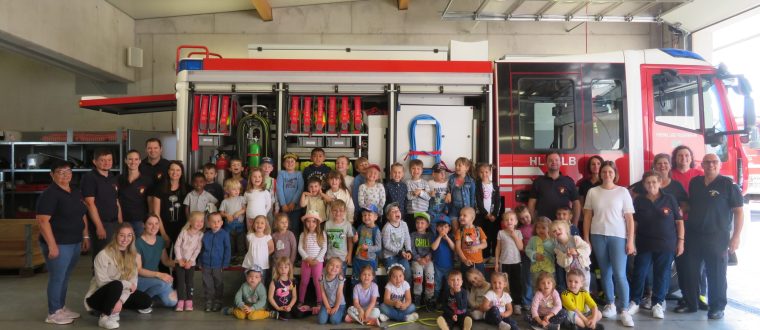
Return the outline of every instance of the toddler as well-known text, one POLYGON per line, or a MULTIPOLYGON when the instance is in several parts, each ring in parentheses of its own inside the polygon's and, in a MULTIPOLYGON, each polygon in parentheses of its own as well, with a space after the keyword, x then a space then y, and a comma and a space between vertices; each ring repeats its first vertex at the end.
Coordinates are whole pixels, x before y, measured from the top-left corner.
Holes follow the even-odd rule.
POLYGON ((356 251, 353 259, 352 270, 354 270, 352 278, 353 284, 357 284, 361 279, 355 270, 362 269, 367 266, 371 267, 374 273, 377 269, 377 255, 382 249, 382 244, 381 231, 375 224, 379 214, 377 207, 374 204, 362 211, 362 223, 358 228, 356 234, 356 251))
POLYGON ((432 179, 428 182, 430 198, 428 212, 431 216, 431 218, 436 218, 441 214, 445 214, 450 215, 445 199, 449 192, 448 187, 448 180, 446 176, 446 167, 441 162, 432 166, 432 179))
POLYGON ((294 233, 287 229, 289 222, 286 214, 280 213, 275 217, 274 224, 274 232, 271 234, 275 249, 271 260, 277 260, 285 257, 291 260, 295 260, 298 250, 296 240, 294 233))
POLYGON ((324 199, 328 196, 322 192, 322 182, 319 177, 314 176, 307 181, 307 191, 303 191, 300 201, 300 206, 305 208, 305 212, 315 211, 319 213, 320 221, 324 221, 327 219, 324 199))
MULTIPOLYGON (((492 164, 481 163, 476 166, 478 178, 475 184, 475 197, 477 208, 477 217, 476 222, 488 233, 497 233, 499 230, 499 217, 503 212, 498 184, 492 181, 492 164)), ((497 240, 497 235, 491 234, 487 238, 488 247, 483 251, 486 258, 494 257, 497 240)))
POLYGON ((295 297, 297 293, 294 282, 291 261, 286 257, 282 257, 275 260, 275 265, 273 273, 273 279, 269 286, 268 297, 268 301, 271 307, 277 314, 277 318, 281 320, 298 319, 305 317, 306 315, 298 309, 294 307, 296 303, 295 297))
POLYGON ((375 164, 367 165, 366 172, 366 182, 360 185, 358 193, 358 206, 363 209, 368 207, 370 205, 375 205, 381 208, 386 202, 386 196, 384 187, 376 181, 378 181, 381 170, 379 166, 375 164))
POLYGON ((588 282, 585 273, 577 269, 572 269, 567 272, 567 289, 561 295, 562 304, 567 313, 567 320, 573 323, 577 327, 581 329, 604 329, 603 325, 597 323, 603 318, 596 303, 590 295, 588 291, 583 288, 588 282))
POLYGON ((175 269, 177 280, 176 286, 177 286, 178 301, 175 310, 180 312, 184 310, 189 311, 193 311, 193 303, 192 299, 194 270, 196 259, 201 250, 202 244, 204 221, 204 212, 195 211, 189 215, 188 220, 178 236, 177 240, 174 245, 175 261, 175 269))
POLYGON ((522 296, 521 265, 521 258, 520 254, 524 250, 522 232, 516 228, 517 222, 517 214, 511 210, 502 215, 501 228, 504 228, 498 232, 498 239, 496 243, 495 258, 497 263, 496 270, 505 273, 508 280, 508 290, 515 298, 515 306, 514 313, 518 315, 522 312, 519 300, 522 296))
POLYGON ((439 328, 443 330, 448 330, 451 326, 456 325, 460 326, 464 330, 471 330, 473 319, 467 315, 468 307, 467 293, 462 287, 463 280, 461 272, 454 270, 448 274, 448 290, 444 291, 442 299, 445 302, 443 310, 443 315, 438 317, 436 321, 439 328))
POLYGON ((418 159, 414 159, 409 162, 410 179, 406 181, 407 190, 408 190, 406 198, 406 216, 408 220, 407 223, 410 224, 416 217, 413 215, 418 212, 428 212, 429 206, 429 202, 431 198, 430 187, 427 181, 422 179, 423 165, 422 161, 418 159))
POLYGON ((343 201, 346 215, 345 216, 347 221, 353 224, 354 218, 354 205, 350 191, 346 186, 341 173, 337 171, 331 171, 327 176, 327 182, 329 187, 325 194, 326 196, 324 199, 327 209, 328 220, 330 220, 332 215, 331 207, 333 202, 337 200, 343 201))
POLYGON ((343 263, 343 273, 345 275, 346 265, 351 264, 351 252, 353 248, 354 240, 357 239, 354 229, 350 222, 346 220, 346 204, 341 200, 335 200, 331 205, 332 219, 327 221, 324 226, 325 232, 328 240, 326 257, 327 259, 336 258, 340 259, 343 263))
POLYGON ((385 211, 388 221, 383 227, 382 232, 382 236, 383 262, 386 267, 395 264, 401 265, 404 272, 404 278, 411 280, 411 270, 409 266, 409 261, 412 257, 411 252, 411 240, 408 228, 405 222, 402 221, 400 211, 396 202, 386 206, 385 211))
MULTIPOLYGON (((306 288, 307 290, 309 282, 313 277, 315 289, 319 283, 319 279, 322 274, 324 260, 327 249, 327 239, 320 226, 319 212, 314 211, 309 211, 303 216, 304 230, 299 239, 298 250, 302 259, 301 266, 301 277, 298 300, 302 311, 308 310, 309 306, 305 305, 306 288)), ((316 295, 317 301, 317 306, 322 306, 322 297, 319 293, 316 295)))
POLYGON ((223 287, 223 280, 222 276, 223 268, 228 267, 230 263, 231 250, 230 243, 230 236, 222 227, 222 217, 220 213, 216 212, 208 215, 208 221, 209 229, 204 234, 202 240, 202 251, 199 259, 203 278, 203 284, 206 301, 205 312, 216 312, 220 311, 222 305, 223 287))
POLYGON ((213 195, 204 189, 206 183, 204 175, 201 173, 195 173, 192 177, 192 182, 193 190, 187 194, 183 202, 186 207, 185 208, 186 216, 189 218, 190 213, 198 211, 201 212, 212 211, 216 211, 216 204, 218 201, 213 195))
POLYGON ((210 193, 215 197, 218 202, 224 199, 224 191, 222 185, 216 182, 217 174, 217 170, 214 163, 206 163, 203 167, 202 172, 205 179, 205 183, 204 190, 210 193))
POLYGON ((412 246, 411 252, 412 256, 413 290, 414 300, 415 304, 419 306, 422 302, 423 286, 423 277, 424 279, 424 300, 429 303, 433 301, 435 284, 435 271, 432 256, 431 244, 435 238, 434 234, 428 230, 430 221, 429 215, 424 212, 419 212, 414 215, 416 231, 410 235, 412 246))
POLYGON ((531 262, 530 270, 531 282, 534 287, 537 285, 536 280, 539 274, 543 273, 547 273, 554 276, 555 270, 554 240, 549 235, 549 229, 551 222, 547 217, 539 217, 534 227, 534 236, 529 240, 528 244, 525 248, 526 254, 531 262))
POLYGON ((472 207, 465 207, 461 209, 459 218, 460 230, 456 231, 456 247, 457 253, 460 258, 462 271, 465 272, 471 268, 476 268, 483 274, 485 271, 485 265, 482 251, 487 247, 487 238, 485 233, 481 228, 474 225, 475 211, 472 207))
POLYGON ((325 324, 329 321, 332 324, 339 324, 343 321, 345 313, 345 304, 343 295, 344 283, 345 279, 341 272, 341 266, 342 262, 337 258, 332 258, 327 261, 326 265, 326 269, 320 280, 320 294, 322 297, 322 304, 318 316, 318 324, 325 324))
MULTIPOLYGON (((475 183, 473 179, 469 174, 472 162, 466 157, 458 157, 455 162, 455 174, 449 177, 447 187, 449 192, 446 196, 446 202, 448 205, 450 217, 458 217, 461 213, 459 211, 466 207, 476 208, 475 197, 475 183)), ((455 232, 457 228, 458 221, 453 221, 455 232)))
POLYGON ((267 217, 272 208, 272 202, 271 195, 265 188, 262 171, 256 167, 250 170, 249 180, 247 190, 244 196, 246 200, 246 216, 248 219, 252 219, 260 215, 267 217))
POLYGON ((454 264, 453 258, 455 249, 455 244, 450 231, 451 227, 449 218, 444 214, 441 213, 435 218, 434 223, 436 232, 434 241, 431 244, 432 253, 434 268, 435 285, 434 296, 439 297, 442 287, 446 287, 444 279, 447 274, 452 271, 454 264))
POLYGON ((508 274, 500 272, 494 272, 491 276, 491 290, 486 293, 484 304, 482 309, 486 311, 485 321, 489 324, 494 325, 498 325, 499 330, 519 330, 517 323, 511 317, 513 313, 512 303, 512 299, 509 292, 508 274))
POLYGON ((245 197, 240 196, 241 186, 240 181, 230 178, 224 180, 224 188, 228 196, 223 200, 220 206, 219 211, 225 221, 224 227, 230 236, 230 243, 232 250, 232 254, 236 259, 235 264, 240 264, 241 260, 236 260, 245 254, 246 248, 245 235, 247 234, 245 226, 245 222, 246 204, 245 197))
POLYGON ((377 320, 380 314, 380 310, 376 306, 377 300, 379 293, 377 284, 373 281, 375 272, 371 265, 366 265, 360 269, 360 282, 353 287, 353 305, 348 308, 345 320, 347 324, 353 321, 363 325, 373 326, 378 324, 377 320))
POLYGON ((591 248, 589 244, 583 240, 580 236, 570 234, 569 222, 562 220, 554 220, 551 225, 551 229, 554 236, 555 245, 554 252, 557 264, 564 270, 562 278, 564 279, 566 273, 572 269, 576 269, 583 272, 585 281, 583 288, 588 291, 590 283, 590 276, 589 272, 591 248))
POLYGON ((467 281, 469 285, 468 302, 471 307, 470 310, 470 314, 474 320, 483 320, 485 317, 485 313, 488 309, 483 309, 484 303, 486 300, 485 296, 491 288, 490 283, 485 278, 483 274, 479 270, 472 268, 464 274, 467 277, 467 281))
POLYGON ((403 266, 398 264, 394 264, 389 267, 388 275, 389 279, 385 287, 383 302, 380 307, 381 314, 378 319, 382 322, 389 320, 404 322, 415 322, 419 317, 415 312, 416 307, 412 302, 411 292, 410 287, 408 282, 404 280, 404 275, 405 271, 403 266))
POLYGON ((261 268, 265 282, 269 281, 269 256, 274 252, 274 244, 270 235, 271 231, 269 227, 267 219, 265 215, 259 215, 252 219, 247 220, 248 230, 246 237, 248 245, 248 250, 243 261, 242 266, 247 269, 251 268, 255 265, 261 268))
MULTIPOLYGON (((263 270, 259 267, 255 265, 253 267, 245 270, 246 281, 241 286, 234 297, 235 306, 232 312, 235 318, 242 320, 246 319, 251 320, 261 320, 271 318, 277 318, 277 312, 270 312, 266 310, 267 295, 265 286, 262 282, 262 274, 263 270)), ((229 311, 225 310, 225 314, 229 314, 229 311)))
MULTIPOLYGON (((390 176, 388 180, 384 185, 386 194, 386 203, 397 203, 402 216, 406 217, 406 197, 408 190, 406 183, 402 181, 404 177, 404 166, 400 163, 394 163, 391 167, 390 176)), ((407 219, 407 226, 411 228, 414 223, 414 219, 407 219)))
POLYGON ((541 272, 537 277, 535 291, 531 307, 531 312, 529 316, 526 316, 531 326, 546 329, 559 330, 567 315, 565 311, 562 307, 562 302, 558 293, 555 289, 555 282, 554 275, 546 272, 541 272))

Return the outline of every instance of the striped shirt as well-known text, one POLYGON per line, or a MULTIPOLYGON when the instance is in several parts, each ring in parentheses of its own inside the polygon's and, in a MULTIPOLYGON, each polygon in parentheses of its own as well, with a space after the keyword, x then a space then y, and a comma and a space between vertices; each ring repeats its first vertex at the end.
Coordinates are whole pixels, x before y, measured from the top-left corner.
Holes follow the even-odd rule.
POLYGON ((325 254, 327 250, 327 241, 326 237, 324 233, 323 234, 322 247, 318 243, 316 233, 310 233, 302 232, 298 246, 299 255, 303 258, 301 259, 312 258, 319 262, 323 262, 325 254))

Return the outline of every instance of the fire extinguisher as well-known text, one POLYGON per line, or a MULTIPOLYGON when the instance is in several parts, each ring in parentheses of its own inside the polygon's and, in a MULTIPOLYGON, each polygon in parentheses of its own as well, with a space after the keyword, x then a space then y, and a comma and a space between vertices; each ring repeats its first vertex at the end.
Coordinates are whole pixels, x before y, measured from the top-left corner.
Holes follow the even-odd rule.
POLYGON ((349 100, 347 96, 343 96, 341 100, 341 112, 340 116, 341 116, 340 120, 341 124, 341 133, 345 133, 344 134, 349 132, 350 121, 350 117, 348 100, 349 100))
POLYGON ((337 124, 336 122, 337 118, 337 113, 336 102, 335 97, 330 96, 332 97, 329 97, 328 116, 327 124, 328 128, 328 133, 332 134, 336 133, 337 124))
POLYGON ((316 119, 315 121, 316 133, 320 134, 324 132, 325 123, 324 112, 324 101, 323 97, 319 97, 318 96, 317 101, 316 119))
POLYGON ((303 118, 303 132, 306 133, 311 133, 312 116, 311 97, 304 97, 303 118))
POLYGON ((361 130, 362 126, 362 118, 361 101, 361 97, 357 96, 355 96, 353 101, 354 109, 354 118, 353 116, 354 124, 354 133, 358 134, 361 130))
POLYGON ((289 115, 290 123, 290 129, 291 133, 299 133, 299 121, 300 113, 299 108, 300 98, 296 96, 291 97, 291 107, 289 115))
POLYGON ((226 170, 229 164, 229 161, 225 153, 219 153, 216 160, 215 166, 217 170, 217 181, 219 184, 223 184, 226 174, 226 170))
POLYGON ((260 146, 258 138, 253 138, 250 142, 248 146, 248 167, 250 168, 259 167, 260 159, 261 146, 260 146))

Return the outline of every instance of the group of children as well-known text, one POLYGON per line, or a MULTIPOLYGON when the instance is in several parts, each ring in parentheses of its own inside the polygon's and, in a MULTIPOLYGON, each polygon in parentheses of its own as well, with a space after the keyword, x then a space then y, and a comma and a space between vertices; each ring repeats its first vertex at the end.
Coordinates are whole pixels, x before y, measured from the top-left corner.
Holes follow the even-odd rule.
POLYGON ((511 316, 526 307, 531 325, 543 328, 555 328, 567 318, 581 328, 602 328, 596 323, 600 315, 588 293, 590 247, 570 229, 570 208, 559 208, 555 222, 541 217, 533 223, 528 209, 520 206, 514 211, 503 212, 497 185, 491 182, 491 165, 479 164, 476 169, 479 180, 470 177, 471 161, 465 158, 456 159, 454 174, 447 178, 445 165, 437 164, 432 169, 432 181, 422 179, 423 163, 413 159, 409 165, 410 179, 404 181, 404 165, 392 164, 389 181, 383 185, 380 181, 381 168, 360 157, 354 165, 355 178, 348 175, 349 161, 346 157, 337 158, 334 171, 324 164, 325 152, 318 148, 311 152, 311 164, 301 172, 296 170, 297 155, 285 154, 277 179, 271 177, 272 159, 262 158, 261 167, 250 170, 248 180, 242 177, 242 162, 233 159, 230 164, 231 176, 224 181, 223 192, 214 181, 214 166, 205 166, 203 172, 193 176, 194 191, 184 200, 190 213, 187 223, 174 247, 177 260, 178 311, 192 310, 192 282, 195 259, 200 253, 207 312, 221 309, 221 269, 229 265, 231 259, 240 262, 245 270, 245 281, 235 296, 235 306, 228 311, 238 319, 297 318, 316 313, 319 323, 355 322, 371 325, 388 320, 413 321, 417 319, 416 306, 441 304, 445 313, 436 321, 441 328, 457 325, 469 330, 473 320, 483 319, 501 329, 518 328, 511 316), (381 299, 375 277, 379 259, 385 267, 389 279, 381 299), (344 294, 347 264, 352 266, 352 300, 347 310, 344 294), (490 256, 495 264, 490 285, 485 281, 486 261, 490 256), (309 306, 306 297, 310 281, 315 286, 316 306, 309 306), (555 272, 562 271, 557 277, 569 289, 560 296, 555 289, 555 272), (203 234, 204 215, 220 200, 218 211, 207 214, 208 230, 203 234), (297 287, 293 275, 297 264, 300 268, 300 280, 297 287), (469 285, 464 289, 463 274, 467 274, 469 285), (459 260, 460 270, 455 269, 455 258, 459 260))

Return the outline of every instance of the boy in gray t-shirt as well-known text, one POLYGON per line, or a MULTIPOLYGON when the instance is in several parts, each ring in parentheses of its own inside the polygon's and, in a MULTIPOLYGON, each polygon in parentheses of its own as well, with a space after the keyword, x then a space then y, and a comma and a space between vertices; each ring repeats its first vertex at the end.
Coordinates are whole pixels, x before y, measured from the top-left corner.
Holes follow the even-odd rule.
POLYGON ((345 203, 341 200, 334 200, 331 204, 332 219, 325 222, 325 230, 328 245, 325 260, 335 257, 339 258, 343 263, 343 274, 345 274, 345 269, 346 265, 351 263, 351 253, 355 239, 355 232, 353 227, 350 222, 346 221, 346 208, 345 203))
POLYGON ((412 249, 411 247, 412 261, 411 265, 413 277, 413 292, 415 305, 421 305, 422 301, 423 285, 423 276, 424 278, 424 297, 425 301, 430 302, 434 300, 435 279, 434 272, 434 265, 432 261, 432 250, 431 245, 434 240, 434 236, 432 232, 428 231, 430 220, 430 216, 425 212, 418 212, 414 213, 416 231, 410 234, 412 249))

